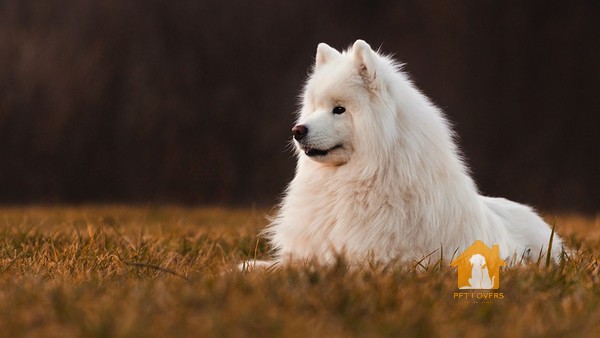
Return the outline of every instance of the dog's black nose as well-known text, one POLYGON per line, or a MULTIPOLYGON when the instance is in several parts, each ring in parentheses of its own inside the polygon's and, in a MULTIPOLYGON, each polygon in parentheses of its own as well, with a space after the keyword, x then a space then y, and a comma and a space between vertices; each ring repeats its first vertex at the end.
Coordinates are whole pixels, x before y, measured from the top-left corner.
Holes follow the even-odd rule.
POLYGON ((298 141, 305 137, 308 132, 308 128, 306 126, 302 125, 297 125, 292 128, 292 132, 294 139, 296 139, 298 141))

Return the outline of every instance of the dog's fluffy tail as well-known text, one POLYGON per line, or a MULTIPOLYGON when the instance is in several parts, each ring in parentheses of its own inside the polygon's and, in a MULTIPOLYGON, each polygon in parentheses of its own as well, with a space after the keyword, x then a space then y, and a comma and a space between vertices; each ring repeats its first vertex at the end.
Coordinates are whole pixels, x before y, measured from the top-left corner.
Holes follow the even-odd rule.
POLYGON ((531 207, 502 198, 496 198, 484 197, 485 205, 498 217, 498 221, 503 222, 508 232, 511 243, 509 243, 512 248, 508 254, 511 256, 515 255, 529 259, 535 260, 546 257, 549 253, 554 262, 558 263, 564 250, 563 241, 557 234, 552 232, 552 229, 531 207), (550 240, 552 236, 552 246, 549 252, 550 240), (541 258, 536 256, 541 254, 541 258))

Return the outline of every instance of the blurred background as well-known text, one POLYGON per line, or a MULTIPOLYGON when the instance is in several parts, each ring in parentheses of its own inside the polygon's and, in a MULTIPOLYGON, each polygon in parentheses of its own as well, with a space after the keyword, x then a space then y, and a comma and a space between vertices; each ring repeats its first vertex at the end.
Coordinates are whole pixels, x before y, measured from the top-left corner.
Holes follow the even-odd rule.
POLYGON ((600 212, 600 1, 549 2, 545 1, 292 1, 240 0, 233 1, 153 0, 6 0, 0 2, 0 203, 82 203, 105 202, 258 205, 268 206, 278 201, 287 182, 293 177, 295 161, 287 147, 301 86, 312 64, 317 43, 322 42, 345 49, 359 37, 402 60, 418 86, 445 111, 457 131, 461 146, 482 193, 532 204, 543 210, 600 212))

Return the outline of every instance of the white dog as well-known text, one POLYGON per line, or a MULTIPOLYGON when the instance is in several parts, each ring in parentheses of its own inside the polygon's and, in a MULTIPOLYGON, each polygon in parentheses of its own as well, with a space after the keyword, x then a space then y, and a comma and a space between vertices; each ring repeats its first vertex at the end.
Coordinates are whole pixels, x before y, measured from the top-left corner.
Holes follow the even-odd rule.
POLYGON ((486 263, 485 257, 479 254, 474 254, 469 260, 472 266, 471 277, 468 281, 470 285, 461 287, 460 289, 490 289, 494 286, 495 276, 490 279, 489 272, 486 263))
MULTIPOLYGON (((265 233, 273 247, 275 262, 315 260, 326 264, 342 253, 351 261, 359 263, 367 258, 385 262, 392 259, 416 260, 440 249, 445 253, 461 252, 478 239, 489 245, 498 244, 503 258, 533 254, 546 254, 552 230, 531 208, 505 199, 480 196, 455 144, 449 124, 441 111, 417 89, 398 64, 388 57, 373 51, 366 42, 358 39, 350 49, 341 53, 322 42, 318 45, 314 70, 305 85, 301 110, 296 124, 292 130, 298 156, 296 175, 288 187, 280 209, 265 233)), ((562 248, 562 240, 554 235, 551 256, 559 258, 562 248)), ((269 262, 257 262, 263 266, 269 262)))

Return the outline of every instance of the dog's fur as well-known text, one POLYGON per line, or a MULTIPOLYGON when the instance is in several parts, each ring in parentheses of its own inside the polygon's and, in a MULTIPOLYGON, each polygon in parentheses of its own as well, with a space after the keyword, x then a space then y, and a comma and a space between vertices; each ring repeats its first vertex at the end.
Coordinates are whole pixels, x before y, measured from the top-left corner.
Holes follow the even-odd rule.
MULTIPOLYGON (((298 152, 296 175, 289 185, 277 215, 265 232, 273 247, 275 262, 315 260, 324 263, 331 263, 339 253, 351 261, 359 263, 367 259, 386 262, 393 259, 418 260, 441 248, 445 254, 460 253, 476 240, 481 240, 488 245, 498 244, 503 258, 545 254, 551 235, 550 227, 529 207, 506 199, 481 196, 457 150, 449 124, 441 111, 417 89, 398 64, 390 58, 372 50, 366 42, 358 39, 351 48, 341 53, 322 42, 318 45, 314 69, 305 85, 302 106, 296 125, 306 127, 306 134, 294 141, 298 152), (346 111, 334 113, 334 107, 343 107, 346 111)), ((562 250, 562 240, 555 235, 551 255, 557 260, 562 250)))

